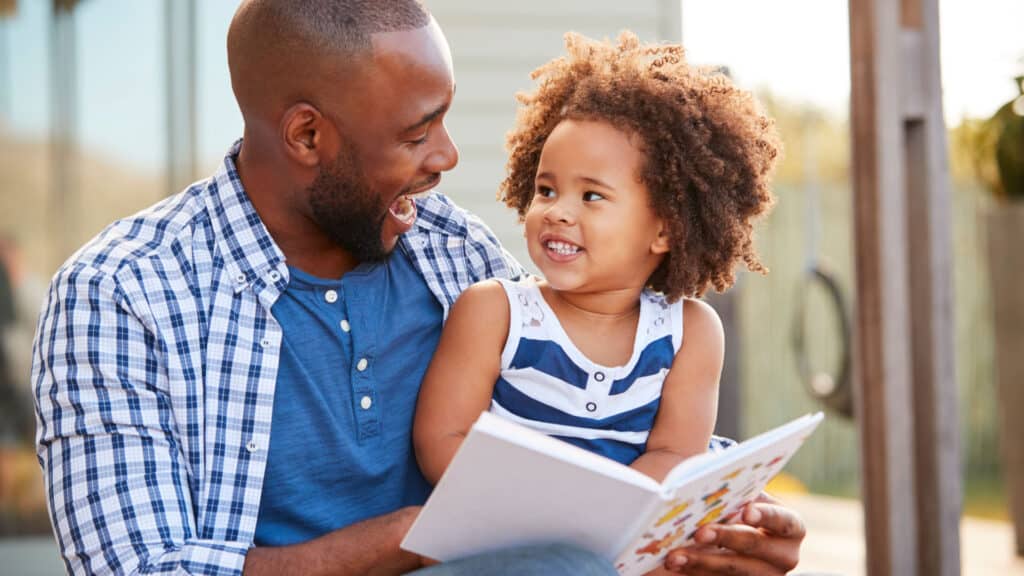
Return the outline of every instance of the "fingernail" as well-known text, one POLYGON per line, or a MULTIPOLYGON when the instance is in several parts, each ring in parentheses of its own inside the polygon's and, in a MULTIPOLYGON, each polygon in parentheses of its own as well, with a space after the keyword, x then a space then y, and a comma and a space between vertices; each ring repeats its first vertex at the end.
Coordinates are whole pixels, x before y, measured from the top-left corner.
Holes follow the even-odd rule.
POLYGON ((711 543, 715 541, 717 537, 717 535, 713 529, 708 528, 704 530, 697 535, 697 540, 702 543, 707 544, 711 543))
POLYGON ((761 519, 762 515, 760 511, 756 508, 750 507, 747 511, 747 515, 746 513, 748 523, 753 524, 758 523, 761 519))
POLYGON ((678 569, 683 567, 687 563, 688 559, 685 555, 678 554, 669 557, 668 564, 668 569, 678 569))

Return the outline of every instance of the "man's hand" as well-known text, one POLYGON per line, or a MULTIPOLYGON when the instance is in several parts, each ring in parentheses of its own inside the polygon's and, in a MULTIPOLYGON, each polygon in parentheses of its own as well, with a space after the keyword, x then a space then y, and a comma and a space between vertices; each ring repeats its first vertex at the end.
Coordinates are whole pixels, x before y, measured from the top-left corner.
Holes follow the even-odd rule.
POLYGON ((363 521, 332 532, 305 543, 279 547, 254 547, 248 551, 244 568, 244 576, 335 575, 358 574, 380 576, 401 574, 424 566, 424 558, 400 549, 399 544, 418 514, 420 507, 406 507, 395 512, 363 521))
POLYGON ((806 532, 802 521, 798 515, 767 494, 762 493, 757 500, 746 507, 738 523, 709 525, 700 529, 695 536, 698 546, 677 549, 670 552, 666 559, 665 566, 668 570, 692 576, 732 575, 737 576, 780 576, 795 568, 799 559, 799 549, 806 532))

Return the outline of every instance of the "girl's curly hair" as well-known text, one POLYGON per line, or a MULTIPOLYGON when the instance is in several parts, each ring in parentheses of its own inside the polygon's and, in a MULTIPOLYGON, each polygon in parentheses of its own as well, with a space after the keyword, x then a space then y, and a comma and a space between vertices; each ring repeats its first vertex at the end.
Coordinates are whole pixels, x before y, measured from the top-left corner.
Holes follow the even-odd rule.
POLYGON ((681 45, 642 45, 634 33, 622 32, 616 44, 596 41, 571 32, 564 37, 568 54, 535 69, 531 77, 540 82, 535 92, 516 94, 521 106, 506 145, 510 156, 498 196, 523 219, 534 195, 536 172, 544 143, 557 124, 564 119, 603 121, 638 137, 646 159, 638 177, 649 191, 654 212, 669 224, 671 251, 648 280, 648 285, 673 301, 683 296, 700 297, 711 287, 722 292, 734 282, 734 265, 741 259, 751 271, 768 272, 754 253, 751 220, 767 211, 775 200, 768 187, 769 175, 782 149, 772 121, 764 115, 751 94, 736 87, 721 73, 688 65, 681 45))

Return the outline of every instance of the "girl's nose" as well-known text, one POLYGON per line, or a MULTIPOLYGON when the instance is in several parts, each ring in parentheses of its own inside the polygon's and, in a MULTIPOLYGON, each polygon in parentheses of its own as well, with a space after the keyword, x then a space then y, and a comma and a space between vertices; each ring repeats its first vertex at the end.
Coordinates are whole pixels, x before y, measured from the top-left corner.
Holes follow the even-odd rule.
POLYGON ((550 223, 558 223, 568 225, 574 224, 575 219, 572 210, 565 205, 564 201, 557 201, 548 208, 545 213, 545 220, 550 223))

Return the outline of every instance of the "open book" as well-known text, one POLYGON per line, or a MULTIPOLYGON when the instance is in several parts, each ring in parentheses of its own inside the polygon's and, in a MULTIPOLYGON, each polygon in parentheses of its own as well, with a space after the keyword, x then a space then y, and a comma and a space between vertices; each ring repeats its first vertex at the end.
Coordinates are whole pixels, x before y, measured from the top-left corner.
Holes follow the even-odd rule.
POLYGON ((575 544, 612 560, 621 575, 639 575, 659 566, 670 549, 688 544, 697 528, 711 522, 725 522, 762 491, 767 482, 776 475, 823 418, 821 413, 805 416, 722 451, 693 457, 676 466, 661 484, 627 466, 484 412, 471 430, 402 543, 404 549, 441 561, 527 544, 558 542, 575 544))

